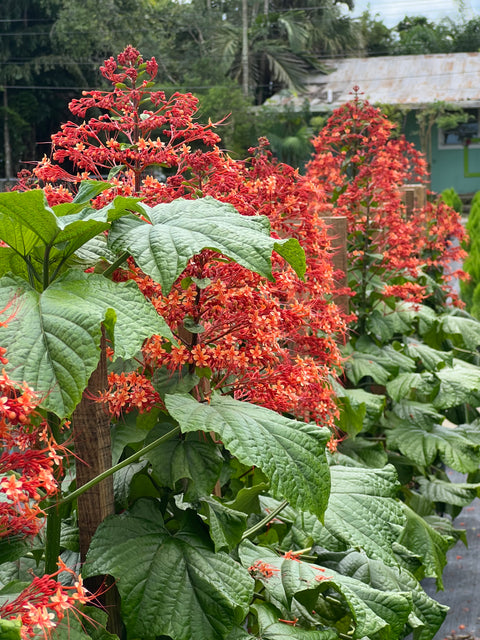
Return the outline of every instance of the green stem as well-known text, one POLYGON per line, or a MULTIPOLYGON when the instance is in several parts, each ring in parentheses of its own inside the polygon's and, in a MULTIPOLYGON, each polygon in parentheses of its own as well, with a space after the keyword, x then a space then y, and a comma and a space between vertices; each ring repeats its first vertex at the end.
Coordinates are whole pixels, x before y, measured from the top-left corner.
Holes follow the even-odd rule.
POLYGON ((46 533, 45 556, 45 574, 54 574, 57 570, 57 563, 60 552, 61 519, 58 508, 59 504, 58 502, 54 502, 51 507, 47 508, 48 512, 47 516, 46 533))
POLYGON ((66 496, 55 504, 60 505, 72 501, 84 493, 88 490, 116 472, 134 462, 140 458, 146 453, 167 441, 180 432, 180 427, 176 427, 162 436, 121 462, 108 469, 66 496))
MULTIPOLYGON (((45 573, 50 574, 55 573, 57 569, 57 563, 60 552, 60 544, 61 526, 62 520, 58 508, 60 503, 56 500, 52 498, 51 504, 47 509, 46 537, 45 544, 45 573)), ((56 442, 59 443, 61 435, 59 418, 51 412, 47 412, 46 417, 52 434, 56 442)))
POLYGON ((284 500, 278 507, 271 512, 263 519, 255 525, 249 529, 245 531, 241 539, 244 540, 251 537, 271 522, 282 510, 288 506, 288 501, 284 500))
POLYGON ((43 290, 47 289, 49 285, 49 256, 51 249, 51 245, 46 245, 45 250, 45 252, 43 262, 43 290))
POLYGON ((121 254, 121 256, 104 271, 103 270, 103 275, 106 277, 110 276, 111 274, 125 262, 130 255, 130 253, 129 252, 125 252, 121 254))
POLYGON ((17 254, 19 255, 23 258, 26 264, 27 268, 29 282, 33 289, 34 287, 35 289, 35 278, 37 281, 41 281, 39 276, 37 272, 35 270, 32 264, 29 256, 22 256, 21 254, 17 254))

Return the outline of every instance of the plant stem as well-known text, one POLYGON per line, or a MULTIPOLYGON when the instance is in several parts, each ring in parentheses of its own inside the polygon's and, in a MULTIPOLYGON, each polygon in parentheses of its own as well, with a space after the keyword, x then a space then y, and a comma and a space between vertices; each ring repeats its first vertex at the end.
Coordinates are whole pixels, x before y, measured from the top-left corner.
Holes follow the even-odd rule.
MULTIPOLYGON (((60 552, 60 542, 61 526, 62 520, 59 511, 59 502, 53 498, 50 505, 47 509, 46 540, 45 541, 45 574, 53 574, 57 569, 57 563, 60 552)), ((56 442, 59 443, 61 435, 60 428, 60 422, 57 416, 51 412, 47 412, 46 418, 52 434, 56 442)))
POLYGON ((60 505, 72 501, 89 489, 121 469, 136 461, 146 453, 165 442, 180 432, 180 427, 176 427, 162 436, 121 462, 108 469, 68 495, 55 504, 60 505))
POLYGON ((49 285, 49 257, 52 246, 47 244, 45 248, 45 252, 43 262, 43 290, 47 289, 49 285))
POLYGON ((46 529, 45 560, 45 574, 54 574, 57 570, 57 563, 60 552, 61 517, 58 510, 59 504, 58 502, 54 502, 48 509, 46 529))
POLYGON ((104 271, 103 270, 103 275, 106 277, 110 276, 111 274, 125 262, 130 255, 130 253, 129 252, 125 252, 120 255, 120 257, 113 263, 104 271))
POLYGON ((288 501, 284 500, 280 505, 254 526, 244 532, 242 539, 243 540, 251 537, 272 521, 282 510, 288 506, 288 501))

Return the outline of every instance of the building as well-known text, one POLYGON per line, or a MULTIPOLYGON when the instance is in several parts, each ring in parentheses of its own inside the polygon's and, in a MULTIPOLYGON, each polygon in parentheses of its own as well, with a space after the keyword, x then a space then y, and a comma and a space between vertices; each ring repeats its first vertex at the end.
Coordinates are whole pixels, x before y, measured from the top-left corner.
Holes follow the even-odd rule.
POLYGON ((418 55, 339 59, 327 61, 326 66, 331 73, 311 75, 304 92, 296 95, 283 91, 271 98, 267 104, 299 109, 304 108, 306 100, 312 113, 325 113, 351 99, 353 86, 358 86, 362 96, 373 104, 382 104, 400 107, 405 111, 405 135, 420 148, 419 128, 414 114, 436 103, 446 103, 463 108, 469 115, 470 121, 446 132, 434 125, 431 136, 431 162, 432 189, 438 192, 453 186, 459 193, 471 193, 480 190, 480 52, 467 53, 418 55))

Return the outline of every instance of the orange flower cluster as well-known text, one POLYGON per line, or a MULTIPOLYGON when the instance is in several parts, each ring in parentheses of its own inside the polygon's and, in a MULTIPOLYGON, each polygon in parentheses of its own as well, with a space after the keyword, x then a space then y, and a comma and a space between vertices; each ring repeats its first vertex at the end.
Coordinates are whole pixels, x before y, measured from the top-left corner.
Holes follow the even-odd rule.
POLYGON ((25 640, 38 636, 40 631, 46 639, 55 627, 71 612, 77 615, 81 615, 77 608, 80 604, 85 604, 92 598, 83 586, 82 578, 69 568, 59 558, 58 571, 53 574, 40 577, 35 576, 31 584, 27 587, 13 600, 6 600, 0 607, 0 618, 8 620, 19 620, 21 624, 21 636, 25 640), (65 586, 55 579, 63 572, 67 572, 73 576, 73 586, 65 586))
POLYGON ((151 381, 141 374, 136 372, 132 372, 127 374, 122 372, 122 374, 110 373, 108 379, 109 385, 107 390, 99 395, 98 401, 107 405, 110 413, 117 418, 123 413, 127 413, 135 409, 141 413, 151 410, 154 406, 163 405, 160 397, 153 387, 151 381))

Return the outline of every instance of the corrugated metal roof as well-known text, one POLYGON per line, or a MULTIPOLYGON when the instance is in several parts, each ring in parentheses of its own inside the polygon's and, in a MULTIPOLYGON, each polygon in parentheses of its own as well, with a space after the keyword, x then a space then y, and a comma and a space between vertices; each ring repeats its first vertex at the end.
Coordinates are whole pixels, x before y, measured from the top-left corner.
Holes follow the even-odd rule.
POLYGON ((317 74, 309 78, 305 92, 295 95, 285 92, 281 92, 270 99, 267 104, 288 104, 299 110, 305 100, 309 100, 311 111, 322 111, 329 110, 351 99, 353 86, 358 86, 364 98, 373 103, 383 103, 404 106, 415 109, 437 101, 443 101, 466 107, 480 107, 480 52, 470 53, 438 54, 360 58, 351 58, 327 61, 326 66, 333 71, 328 75, 317 74))

